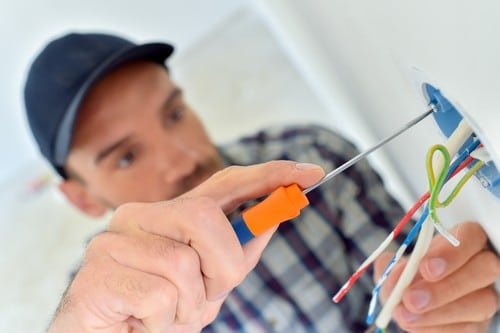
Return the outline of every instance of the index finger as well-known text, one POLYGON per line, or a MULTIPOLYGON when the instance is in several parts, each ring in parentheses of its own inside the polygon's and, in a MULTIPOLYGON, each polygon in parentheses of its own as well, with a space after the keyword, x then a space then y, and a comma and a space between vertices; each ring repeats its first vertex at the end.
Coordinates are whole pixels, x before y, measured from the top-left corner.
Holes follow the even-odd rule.
POLYGON ((308 187, 318 182, 324 175, 323 169, 318 165, 306 163, 299 163, 291 161, 278 160, 249 166, 232 166, 218 172, 206 181, 183 196, 207 196, 216 201, 226 214, 232 211, 239 205, 247 201, 255 199, 268 194, 279 187, 296 183, 302 188, 308 187))
POLYGON ((459 246, 455 247, 448 242, 443 236, 437 235, 433 240, 427 253, 420 263, 419 269, 422 276, 425 280, 432 281, 440 280, 449 275, 462 266, 476 254, 485 248, 488 239, 485 232, 479 224, 474 222, 465 222, 454 227, 450 231, 460 242, 459 246))
POLYGON ((163 236, 188 245, 195 249, 200 257, 200 267, 205 279, 207 298, 212 299, 217 295, 238 283, 254 265, 270 238, 270 233, 257 240, 243 251, 230 224, 225 215, 237 206, 248 200, 255 199, 270 192, 280 186, 295 183, 304 188, 318 182, 324 174, 319 166, 288 161, 274 161, 246 167, 230 167, 216 174, 191 191, 174 200, 147 205, 146 209, 132 205, 120 208, 121 218, 116 218, 138 226, 140 230, 163 236))

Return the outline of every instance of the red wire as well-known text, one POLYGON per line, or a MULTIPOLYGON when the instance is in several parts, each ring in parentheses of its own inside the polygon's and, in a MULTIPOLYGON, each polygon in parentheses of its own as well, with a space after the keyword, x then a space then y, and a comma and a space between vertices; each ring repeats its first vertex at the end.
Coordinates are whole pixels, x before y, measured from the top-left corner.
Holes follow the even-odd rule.
MULTIPOLYGON (((398 236, 401 231, 419 208, 426 202, 430 195, 428 191, 422 195, 407 212, 396 226, 391 233, 393 234, 392 239, 398 236)), ((338 303, 351 288, 352 286, 366 270, 370 266, 366 264, 366 266, 359 269, 352 275, 341 290, 333 297, 333 302, 338 303)), ((451 179, 462 170, 470 164, 475 159, 469 156, 452 172, 450 176, 450 180, 451 179)))

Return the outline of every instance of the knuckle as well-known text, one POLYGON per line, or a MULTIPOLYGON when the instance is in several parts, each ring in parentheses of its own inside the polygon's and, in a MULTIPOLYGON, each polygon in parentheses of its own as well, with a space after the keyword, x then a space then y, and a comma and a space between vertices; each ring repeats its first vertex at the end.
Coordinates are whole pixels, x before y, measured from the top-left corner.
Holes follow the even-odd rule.
POLYGON ((221 278, 221 286, 226 290, 230 290, 241 283, 243 280, 245 276, 243 269, 234 268, 232 269, 227 271, 221 278))
POLYGON ((243 168, 242 166, 232 165, 218 171, 211 176, 212 179, 215 180, 219 180, 223 179, 229 175, 239 171, 243 168))
POLYGON ((109 247, 113 244, 114 244, 117 238, 115 233, 107 231, 108 232, 102 232, 95 236, 91 239, 87 246, 87 256, 96 253, 108 252, 109 247))
POLYGON ((206 306, 205 295, 197 292, 195 296, 191 295, 191 300, 183 302, 179 302, 178 304, 175 321, 180 324, 189 324, 199 322, 203 316, 206 310, 206 306))
POLYGON ((126 304, 131 304, 136 308, 141 309, 139 314, 154 314, 162 317, 166 326, 170 326, 174 322, 178 305, 179 297, 178 291, 174 285, 165 280, 160 279, 156 279, 150 282, 147 293, 139 296, 141 297, 129 297, 126 304))
POLYGON ((117 207, 113 214, 108 226, 109 230, 113 230, 118 229, 124 223, 129 222, 133 216, 137 215, 139 212, 143 211, 144 204, 140 203, 126 203, 117 207))
POLYGON ((186 246, 179 243, 173 243, 172 249, 173 253, 171 262, 169 264, 173 265, 173 270, 175 270, 178 274, 183 275, 190 274, 188 275, 196 274, 200 274, 200 268, 201 264, 200 259, 198 255, 194 249, 189 246, 186 246))
POLYGON ((485 234, 485 232, 484 230, 478 222, 472 221, 468 221, 463 223, 463 225, 467 227, 472 232, 479 234, 485 234))
POLYGON ((143 204, 137 203, 132 202, 130 203, 125 203, 117 207, 114 213, 114 216, 117 217, 128 216, 132 213, 134 213, 139 210, 142 205, 143 204))
POLYGON ((478 318, 482 321, 491 319, 495 314, 498 310, 498 296, 496 291, 494 287, 490 288, 489 287, 483 301, 479 304, 481 304, 481 310, 482 318, 478 318))
POLYGON ((173 285, 169 283, 158 283, 154 288, 154 292, 152 296, 154 297, 154 304, 168 311, 166 312, 176 312, 174 311, 177 307, 179 294, 177 288, 173 285))
POLYGON ((481 253, 481 265, 482 269, 485 269, 484 273, 489 275, 490 276, 495 279, 500 276, 500 260, 497 256, 493 251, 485 251, 481 253))
MULTIPOLYGON (((436 297, 439 301, 435 302, 439 304, 443 302, 452 295, 459 295, 463 294, 462 288, 464 287, 463 283, 461 282, 460 278, 459 278, 455 276, 451 276, 448 278, 448 282, 446 285, 446 293, 441 293, 437 292, 432 295, 431 298, 436 297)), ((472 283, 475 283, 473 281, 469 281, 468 283, 468 287, 471 288, 472 283)))

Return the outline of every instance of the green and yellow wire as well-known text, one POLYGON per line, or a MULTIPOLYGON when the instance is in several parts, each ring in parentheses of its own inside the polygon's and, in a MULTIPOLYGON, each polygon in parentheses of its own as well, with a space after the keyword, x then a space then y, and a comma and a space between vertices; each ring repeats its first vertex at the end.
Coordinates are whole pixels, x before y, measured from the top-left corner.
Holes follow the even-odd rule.
POLYGON ((426 165, 428 177, 430 198, 428 203, 429 213, 437 230, 454 246, 458 246, 460 242, 444 228, 439 219, 436 212, 436 208, 445 207, 449 205, 454 199, 468 180, 470 179, 475 172, 484 165, 483 161, 476 162, 459 181, 445 200, 441 202, 439 199, 439 195, 441 192, 445 182, 450 166, 450 156, 448 150, 443 145, 437 144, 430 147, 426 159, 426 165), (433 166, 433 159, 436 152, 440 152, 443 159, 443 166, 441 170, 438 170, 437 179, 433 166))

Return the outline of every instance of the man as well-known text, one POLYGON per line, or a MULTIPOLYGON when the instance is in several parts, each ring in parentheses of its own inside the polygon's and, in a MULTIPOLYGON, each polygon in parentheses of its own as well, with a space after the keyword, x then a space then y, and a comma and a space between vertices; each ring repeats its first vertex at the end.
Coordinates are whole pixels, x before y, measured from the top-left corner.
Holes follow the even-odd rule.
MULTIPOLYGON (((42 153, 62 177, 60 189, 72 204, 89 215, 99 216, 110 208, 117 208, 108 229, 90 242, 83 264, 66 292, 49 332, 189 332, 201 330, 223 332, 361 332, 365 330, 364 317, 373 282, 364 276, 339 305, 332 304, 330 297, 392 228, 403 213, 398 205, 385 191, 380 179, 365 162, 360 162, 338 177, 334 183, 319 188, 307 195, 311 203, 297 219, 269 232, 240 247, 226 216, 234 216, 236 208, 247 201, 266 195, 279 186, 295 183, 302 187, 312 185, 324 175, 322 169, 331 170, 356 154, 355 147, 330 131, 315 126, 270 129, 225 146, 215 147, 197 117, 185 103, 180 89, 171 81, 164 63, 174 49, 170 45, 160 43, 137 45, 115 36, 100 34, 69 34, 53 41, 38 55, 30 69, 25 88, 25 99, 29 122, 42 153)), ((435 239, 428 254, 421 264, 420 273, 393 316, 401 327, 416 332, 486 331, 491 318, 497 310, 497 295, 492 285, 500 271, 500 262, 494 252, 486 250, 487 236, 477 224, 465 223, 459 228, 470 236, 462 238, 463 250, 455 251, 439 238, 435 239), (480 278, 470 278, 480 270, 480 278)), ((382 257, 377 266, 388 260, 382 257)), ((387 288, 394 284, 394 276, 387 288)))

